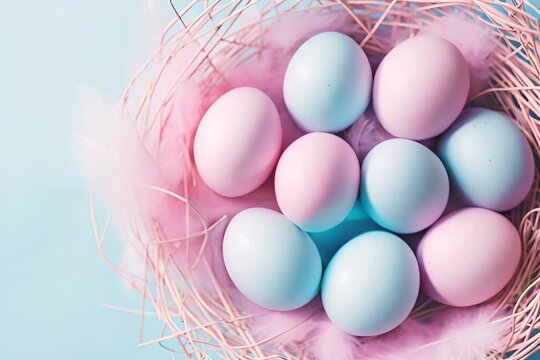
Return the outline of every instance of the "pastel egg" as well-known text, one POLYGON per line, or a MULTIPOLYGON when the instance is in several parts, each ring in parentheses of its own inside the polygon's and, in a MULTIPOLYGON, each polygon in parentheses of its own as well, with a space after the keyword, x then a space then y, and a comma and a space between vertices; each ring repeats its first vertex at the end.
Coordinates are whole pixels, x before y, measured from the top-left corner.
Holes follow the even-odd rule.
POLYGON ((282 135, 280 119, 276 108, 270 98, 260 90, 248 87, 241 87, 229 91, 212 104, 203 117, 198 127, 194 141, 194 158, 197 169, 204 182, 214 191, 224 196, 231 197, 238 197, 251 192, 263 184, 273 170, 279 158, 282 140, 282 135))
POLYGON ((291 115, 299 127, 308 132, 318 131, 335 133, 343 130, 348 127, 360 117, 367 107, 371 98, 372 72, 366 55, 359 45, 351 38, 341 33, 335 32, 323 32, 309 39, 296 51, 291 60, 286 71, 283 88, 285 103, 291 115))
POLYGON ((429 229, 421 240, 417 250, 417 255, 421 273, 422 290, 430 297, 444 304, 461 307, 479 304, 489 299, 502 290, 512 277, 518 265, 521 255, 521 247, 519 235, 512 223, 502 215, 491 210, 479 208, 466 208, 451 213, 442 218, 429 229))
POLYGON ((306 304, 318 294, 322 272, 321 258, 315 245, 309 236, 278 212, 263 208, 250 208, 239 213, 230 222, 225 233, 223 243, 223 252, 224 262, 229 276, 240 292, 252 301, 262 307, 273 310, 293 310, 306 304))
POLYGON ((444 39, 430 35, 420 35, 404 41, 389 52, 384 58, 376 71, 373 88, 373 106, 376 114, 384 128, 391 134, 397 137, 419 140, 430 138, 439 135, 449 127, 459 115, 465 105, 469 90, 470 82, 468 66, 463 56, 455 45, 444 39))
POLYGON ((461 198, 470 205, 487 208, 497 211, 506 211, 516 206, 525 199, 533 183, 535 169, 533 153, 525 137, 516 125, 502 114, 494 111, 482 108, 472 108, 464 111, 454 125, 443 135, 439 143, 438 154, 446 167, 453 187, 461 198))
POLYGON ((394 232, 405 234, 417 232, 426 228, 436 221, 442 214, 447 204, 449 196, 449 182, 447 173, 442 163, 434 153, 424 146, 411 140, 403 139, 392 139, 383 142, 374 147, 368 154, 362 163, 362 178, 360 199, 368 215, 381 226, 394 232))
POLYGON ((353 207, 357 197, 360 178, 360 173, 358 160, 353 150, 344 140, 334 135, 326 133, 311 133, 301 137, 291 144, 283 153, 278 163, 275 175, 275 189, 277 202, 283 214, 293 222, 305 230, 312 232, 323 231, 331 228, 343 221, 353 207))
POLYGON ((321 287, 322 302, 328 317, 340 328, 347 333, 358 336, 375 336, 392 330, 405 320, 412 310, 418 296, 420 283, 418 265, 413 252, 402 239, 395 235, 384 231, 372 231, 361 235, 353 239, 344 245, 331 260, 324 274, 321 287))

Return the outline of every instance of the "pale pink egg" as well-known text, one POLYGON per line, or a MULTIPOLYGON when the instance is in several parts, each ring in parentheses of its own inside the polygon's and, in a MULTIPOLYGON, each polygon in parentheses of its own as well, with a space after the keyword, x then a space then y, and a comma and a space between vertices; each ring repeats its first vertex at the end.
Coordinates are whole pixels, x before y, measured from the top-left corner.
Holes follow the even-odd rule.
POLYGON ((444 304, 461 307, 479 304, 491 298, 503 289, 511 279, 519 263, 521 255, 521 246, 519 234, 511 222, 502 215, 493 211, 481 208, 466 208, 454 212, 442 218, 433 225, 426 233, 418 246, 417 255, 421 273, 422 290, 430 297, 444 304))
POLYGON ((359 162, 353 149, 342 139, 332 134, 315 132, 302 136, 290 145, 283 153, 278 163, 275 176, 275 184, 276 198, 281 211, 287 218, 306 231, 315 232, 327 230, 335 226, 345 219, 353 207, 358 194, 360 175, 359 162))
POLYGON ((240 87, 232 90, 223 95, 210 107, 201 120, 194 139, 194 158, 196 166, 204 182, 214 191, 224 196, 231 197, 241 196, 251 192, 263 184, 275 167, 280 154, 282 135, 280 119, 276 108, 270 98, 260 90, 248 87, 240 87))
POLYGON ((417 140, 422 140, 437 136, 447 129, 456 119, 462 110, 466 102, 469 90, 470 82, 468 66, 463 56, 455 45, 444 39, 430 35, 421 35, 409 39, 401 43, 387 54, 377 69, 374 81, 373 94, 373 105, 375 112, 383 127, 393 136, 417 140))

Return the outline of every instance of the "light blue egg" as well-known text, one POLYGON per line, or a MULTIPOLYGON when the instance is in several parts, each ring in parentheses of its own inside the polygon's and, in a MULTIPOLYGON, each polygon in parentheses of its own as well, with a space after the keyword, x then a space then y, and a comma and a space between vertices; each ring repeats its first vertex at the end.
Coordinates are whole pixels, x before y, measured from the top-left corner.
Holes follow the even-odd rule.
POLYGON ((329 318, 340 328, 347 333, 358 336, 372 336, 382 334, 393 329, 405 320, 413 308, 419 292, 419 268, 415 257, 412 251, 402 239, 395 235, 384 231, 372 231, 361 235, 353 239, 343 246, 330 261, 323 278, 321 291, 323 306, 329 318))
POLYGON ((435 222, 442 214, 447 204, 449 196, 449 179, 443 164, 433 152, 424 146, 414 141, 405 139, 392 139, 383 142, 374 147, 367 155, 362 165, 360 197, 364 208, 369 216, 377 223, 383 227, 394 232, 403 234, 414 233, 425 229, 435 222))
POLYGON ((354 206, 353 209, 346 219, 336 226, 328 230, 320 232, 308 232, 309 235, 316 245, 322 258, 323 267, 327 265, 334 255, 346 242, 363 233, 374 230, 382 230, 382 228, 372 220, 368 216, 362 207, 360 201, 357 201, 354 206))
POLYGON ((225 266, 230 277, 241 293, 258 305, 271 310, 293 310, 306 304, 318 294, 322 272, 321 259, 317 248, 309 236, 281 214, 272 210, 261 208, 250 208, 239 213, 230 222, 225 233, 223 243, 223 254, 225 266))
POLYGON ((341 33, 335 32, 325 32, 312 37, 301 46, 293 56, 288 66, 284 80, 284 97, 286 105, 292 117, 303 130, 310 132, 318 131, 335 133, 343 130, 353 124, 367 108, 371 97, 372 77, 372 71, 366 55, 359 45, 351 38, 341 33))
POLYGON ((453 190, 468 204, 498 211, 506 211, 516 206, 524 200, 532 185, 534 176, 534 160, 532 151, 525 137, 516 125, 499 112, 482 108, 472 108, 464 111, 458 119, 442 137, 438 147, 438 154, 445 165, 449 174, 453 190))

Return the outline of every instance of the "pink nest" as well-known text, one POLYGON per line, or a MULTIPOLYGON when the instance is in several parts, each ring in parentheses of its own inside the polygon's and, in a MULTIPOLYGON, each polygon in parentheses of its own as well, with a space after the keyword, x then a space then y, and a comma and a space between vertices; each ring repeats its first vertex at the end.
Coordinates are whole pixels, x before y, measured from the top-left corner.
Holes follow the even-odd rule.
MULTIPOLYGON (((226 91, 239 86, 257 87, 268 94, 279 110, 284 130, 284 148, 301 135, 286 111, 282 95, 282 81, 288 61, 300 43, 316 33, 333 30, 349 34, 361 44, 374 66, 395 44, 420 31, 435 33, 454 42, 465 55, 474 74, 469 103, 498 109, 514 120, 530 142, 537 160, 540 153, 540 49, 538 20, 524 10, 539 12, 527 0, 513 5, 492 0, 464 1, 380 1, 358 0, 314 1, 217 1, 194 1, 179 13, 165 30, 159 48, 133 79, 123 95, 118 112, 99 114, 105 119, 102 130, 93 136, 97 142, 88 147, 88 161, 92 175, 112 211, 112 218, 126 240, 125 258, 118 264, 110 262, 102 249, 107 227, 101 228, 94 217, 94 227, 100 256, 150 304, 163 322, 163 333, 141 336, 141 345, 160 343, 170 351, 184 352, 191 358, 238 358, 389 359, 463 359, 494 358, 525 359, 540 342, 540 273, 540 186, 538 174, 529 197, 508 215, 520 231, 524 255, 519 268, 510 284, 489 303, 466 309, 451 309, 421 297, 409 319, 396 330, 379 337, 358 338, 342 333, 327 319, 318 299, 299 310, 282 313, 262 309, 242 297, 229 279, 222 263, 221 248, 222 237, 228 220, 238 212, 254 205, 277 209, 272 179, 250 195, 234 199, 224 198, 211 191, 201 180, 193 164, 192 143, 197 125, 209 105, 226 91)), ((342 134, 362 158, 373 145, 390 137, 368 110, 367 119, 342 134)), ((150 312, 143 304, 141 317, 150 312)))

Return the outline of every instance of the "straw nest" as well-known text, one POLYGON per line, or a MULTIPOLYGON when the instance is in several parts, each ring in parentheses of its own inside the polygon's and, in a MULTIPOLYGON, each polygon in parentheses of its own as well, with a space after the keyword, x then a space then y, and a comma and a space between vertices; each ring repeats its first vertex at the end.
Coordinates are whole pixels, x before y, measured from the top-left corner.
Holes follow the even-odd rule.
MULTIPOLYGON (((354 36, 369 54, 384 55, 392 47, 387 37, 394 32, 415 32, 432 19, 459 11, 482 22, 497 36, 489 88, 475 95, 471 102, 497 108, 510 116, 525 134, 536 156, 537 171, 533 190, 525 202, 508 215, 521 234, 524 255, 519 269, 511 283, 494 301, 499 310, 507 310, 507 340, 500 348, 492 349, 486 356, 497 358, 524 359, 540 345, 540 332, 532 330, 540 327, 540 187, 537 164, 540 156, 540 51, 538 10, 526 1, 514 1, 510 4, 492 0, 375 1, 371 0, 302 0, 220 1, 195 0, 183 9, 175 9, 175 17, 165 29, 159 48, 133 79, 123 96, 120 120, 128 123, 135 129, 146 152, 150 153, 160 146, 160 138, 166 119, 164 114, 178 84, 196 76, 209 88, 219 86, 227 69, 239 66, 264 48, 264 33, 271 24, 289 16, 299 16, 312 11, 346 13, 354 27, 354 36), (183 57, 183 66, 165 88, 158 86, 168 68, 178 57, 183 57)), ((157 314, 163 322, 163 332, 153 340, 141 340, 142 344, 159 343, 171 351, 184 352, 195 358, 236 358, 305 358, 301 343, 280 344, 274 341, 278 335, 255 340, 248 323, 255 314, 247 313, 238 307, 218 280, 211 263, 203 254, 213 228, 223 223, 223 219, 211 222, 191 201, 187 185, 182 190, 175 192, 156 187, 152 189, 176 200, 182 206, 184 217, 193 219, 201 224, 200 231, 189 233, 181 239, 166 239, 155 222, 124 219, 120 225, 124 236, 133 244, 144 268, 142 275, 136 276, 108 260, 103 248, 105 230, 94 221, 100 255, 145 298, 154 309, 142 308, 143 315, 157 314), (203 269, 197 276, 187 268, 170 261, 169 246, 190 247, 197 254, 189 260, 203 269), (205 286, 197 284, 202 272, 209 280, 205 286), (189 243, 197 237, 199 245, 189 243)), ((412 317, 426 319, 441 310, 440 306, 427 301, 415 308, 412 317)), ((185 175, 184 183, 190 182, 185 175)))

